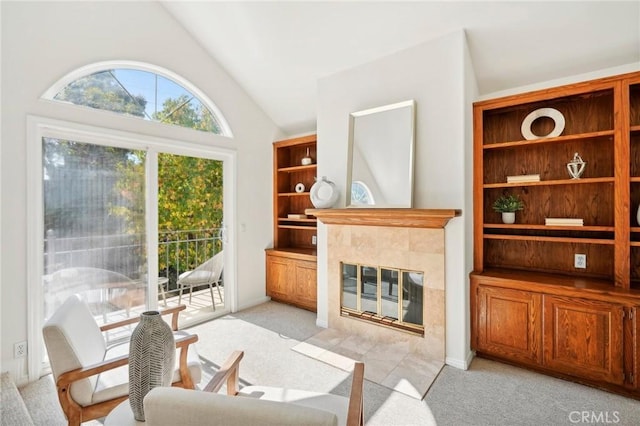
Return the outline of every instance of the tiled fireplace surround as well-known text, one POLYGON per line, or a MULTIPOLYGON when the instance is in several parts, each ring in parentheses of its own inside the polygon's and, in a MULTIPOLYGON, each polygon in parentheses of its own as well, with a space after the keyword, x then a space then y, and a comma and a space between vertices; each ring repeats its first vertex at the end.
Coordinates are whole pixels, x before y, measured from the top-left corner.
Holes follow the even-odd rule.
POLYGON ((449 219, 461 213, 456 210, 398 209, 328 209, 308 211, 327 225, 328 324, 330 329, 356 336, 366 336, 369 340, 386 344, 442 367, 445 359, 445 287, 444 228, 449 219), (396 268, 424 272, 424 296, 423 300, 424 336, 386 327, 356 318, 341 315, 341 262, 396 268))
POLYGON ((413 348, 413 352, 423 353, 430 358, 444 360, 445 356, 445 309, 444 254, 444 229, 434 229, 395 228, 380 226, 328 225, 328 317, 329 327, 350 332, 369 336, 374 340, 389 342, 405 341, 413 348), (341 262, 396 268, 424 272, 424 293, 423 313, 425 333, 423 337, 392 329, 349 317, 341 316, 341 262))

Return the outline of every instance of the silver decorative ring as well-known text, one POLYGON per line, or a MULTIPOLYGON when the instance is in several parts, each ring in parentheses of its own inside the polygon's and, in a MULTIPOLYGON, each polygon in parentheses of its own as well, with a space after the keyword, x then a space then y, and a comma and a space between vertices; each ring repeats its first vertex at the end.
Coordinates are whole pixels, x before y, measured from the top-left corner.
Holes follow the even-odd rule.
POLYGON ((565 119, 562 113, 556 109, 552 108, 541 108, 536 110, 535 110, 526 116, 521 125, 521 133, 526 140, 532 140, 544 138, 560 136, 564 129, 565 125, 565 119), (552 119, 555 125, 554 129, 546 135, 535 135, 531 130, 531 126, 534 121, 541 117, 547 117, 552 119))

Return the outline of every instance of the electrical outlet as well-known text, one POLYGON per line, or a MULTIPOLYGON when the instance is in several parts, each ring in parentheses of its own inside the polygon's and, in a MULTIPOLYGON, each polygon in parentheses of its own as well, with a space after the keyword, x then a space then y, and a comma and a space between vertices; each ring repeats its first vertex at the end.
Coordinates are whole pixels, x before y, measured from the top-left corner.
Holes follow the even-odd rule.
POLYGON ((312 244, 315 245, 317 244, 317 237, 318 236, 314 235, 312 237, 312 244))
POLYGON ((585 269, 586 267, 586 254, 575 254, 574 261, 574 267, 576 268, 585 269))
POLYGON ((21 358, 26 357, 27 353, 27 343, 26 341, 22 341, 14 344, 14 358, 21 358))

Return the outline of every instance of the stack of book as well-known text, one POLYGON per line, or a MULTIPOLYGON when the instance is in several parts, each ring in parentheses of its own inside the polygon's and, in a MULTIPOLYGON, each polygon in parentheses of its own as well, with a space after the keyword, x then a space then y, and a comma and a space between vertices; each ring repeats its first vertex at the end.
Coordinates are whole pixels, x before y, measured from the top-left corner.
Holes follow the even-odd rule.
POLYGON ((584 226, 583 219, 577 218, 545 218, 545 225, 550 226, 584 226))
POLYGON ((528 174, 530 175, 525 175, 507 176, 507 183, 513 183, 534 182, 539 182, 540 180, 540 175, 538 174, 528 174))
POLYGON ((287 216, 288 219, 306 219, 309 217, 305 214, 295 214, 289 213, 287 216))

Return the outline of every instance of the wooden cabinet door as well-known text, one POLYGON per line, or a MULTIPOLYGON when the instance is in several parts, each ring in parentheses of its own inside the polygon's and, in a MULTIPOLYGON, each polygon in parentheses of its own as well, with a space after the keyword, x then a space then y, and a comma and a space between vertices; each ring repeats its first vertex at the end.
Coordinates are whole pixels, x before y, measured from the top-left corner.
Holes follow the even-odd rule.
POLYGON ((568 374, 589 379, 606 381, 610 383, 622 384, 624 380, 623 369, 623 328, 624 306, 604 302, 584 299, 545 295, 544 300, 544 366, 568 374))
POLYGON ((477 342, 476 349, 481 352, 513 360, 523 361, 529 363, 539 363, 541 359, 541 295, 524 291, 479 285, 477 291, 476 334, 477 342))
POLYGON ((627 383, 632 387, 640 390, 640 317, 640 307, 633 307, 629 309, 630 314, 629 323, 627 327, 629 331, 627 335, 625 335, 625 347, 627 348, 626 352, 628 353, 631 360, 630 364, 630 377, 627 377, 627 383))
POLYGON ((297 261, 295 265, 295 298, 294 303, 307 309, 315 311, 317 310, 317 268, 315 263, 302 261, 297 261))
POLYGON ((267 295, 277 300, 287 302, 292 299, 293 280, 295 279, 293 265, 291 260, 283 257, 267 255, 266 272, 266 287, 267 295))

